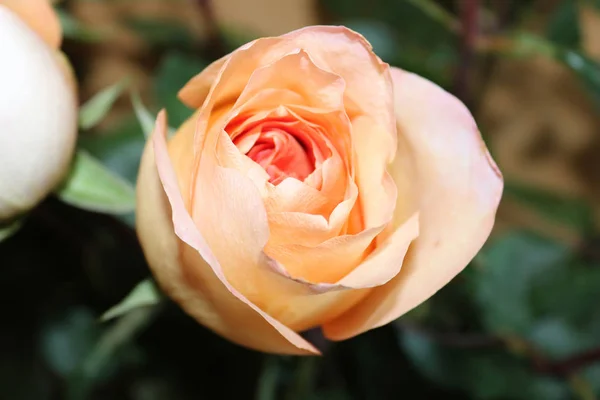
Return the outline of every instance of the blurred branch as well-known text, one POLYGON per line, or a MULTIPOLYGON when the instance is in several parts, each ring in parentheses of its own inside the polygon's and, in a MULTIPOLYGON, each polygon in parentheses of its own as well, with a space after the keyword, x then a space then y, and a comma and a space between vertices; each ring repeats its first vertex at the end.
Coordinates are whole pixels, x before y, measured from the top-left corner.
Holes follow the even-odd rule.
POLYGON ((420 334, 442 345, 450 347, 473 349, 496 347, 504 344, 503 340, 501 338, 485 334, 473 333, 441 332, 433 331, 418 325, 408 322, 401 321, 397 321, 397 326, 401 329, 420 334))
POLYGON ((444 346, 467 349, 499 348, 503 347, 514 353, 525 357, 529 359, 534 370, 541 374, 567 378, 571 376, 583 368, 600 361, 600 346, 571 356, 560 360, 550 360, 540 352, 530 343, 518 337, 510 336, 503 337, 476 333, 437 332, 412 323, 398 320, 396 324, 400 329, 418 333, 444 346))
POLYGON ((217 59, 228 53, 223 39, 220 32, 218 21, 213 8, 212 0, 191 0, 195 2, 202 12, 206 20, 207 32, 207 43, 206 50, 213 59, 217 59))
POLYGON ((450 31, 455 33, 459 33, 461 29, 461 24, 452 14, 448 12, 438 4, 430 0, 406 0, 420 10, 432 19, 439 22, 444 26, 450 31))
POLYGON ((589 365, 600 361, 600 346, 574 355, 558 361, 550 361, 539 357, 534 360, 534 366, 537 371, 544 374, 559 376, 567 376, 589 365))
POLYGON ((460 14, 461 23, 460 38, 460 60, 454 83, 454 94, 468 106, 471 104, 471 81, 475 56, 475 50, 479 29, 480 0, 462 0, 460 14))

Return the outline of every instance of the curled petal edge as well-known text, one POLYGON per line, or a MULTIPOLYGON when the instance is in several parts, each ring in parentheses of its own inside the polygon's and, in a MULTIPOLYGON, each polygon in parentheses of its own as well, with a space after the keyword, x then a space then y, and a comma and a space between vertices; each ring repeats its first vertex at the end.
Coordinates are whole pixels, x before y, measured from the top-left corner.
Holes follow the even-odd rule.
POLYGON ((241 302, 257 313, 292 345, 299 349, 298 353, 305 354, 320 354, 319 350, 292 330, 264 312, 257 306, 251 302, 228 282, 221 266, 194 223, 186 208, 177 184, 177 179, 170 160, 166 144, 166 114, 164 110, 158 114, 155 131, 152 138, 158 172, 162 184, 172 209, 172 219, 176 235, 184 242, 197 251, 210 267, 215 275, 230 293, 241 302))

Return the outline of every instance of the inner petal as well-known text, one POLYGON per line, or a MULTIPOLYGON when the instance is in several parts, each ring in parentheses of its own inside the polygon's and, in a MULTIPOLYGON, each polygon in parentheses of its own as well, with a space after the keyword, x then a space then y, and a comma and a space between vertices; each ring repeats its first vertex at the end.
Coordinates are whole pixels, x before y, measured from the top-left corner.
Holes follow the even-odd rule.
POLYGON ((246 154, 250 158, 261 166, 270 176, 269 182, 275 185, 278 184, 287 177, 291 177, 303 181, 315 168, 315 166, 305 149, 294 136, 282 129, 272 129, 260 133, 254 144, 246 154))
POLYGON ((321 171, 323 163, 333 155, 334 149, 329 141, 317 128, 293 115, 285 108, 281 106, 269 112, 247 113, 240 115, 229 122, 225 130, 240 153, 246 156, 260 166, 268 174, 270 183, 276 186, 287 178, 293 178, 320 191, 322 182, 321 171))

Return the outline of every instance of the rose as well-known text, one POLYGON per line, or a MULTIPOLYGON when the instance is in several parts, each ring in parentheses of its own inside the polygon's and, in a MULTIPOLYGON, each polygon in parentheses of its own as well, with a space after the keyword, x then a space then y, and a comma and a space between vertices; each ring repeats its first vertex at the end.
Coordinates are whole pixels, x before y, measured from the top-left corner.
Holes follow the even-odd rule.
POLYGON ((255 40, 217 61, 191 80, 180 92, 181 101, 198 111, 167 141, 165 112, 159 114, 154 133, 143 154, 138 184, 138 234, 147 259, 159 284, 185 311, 207 327, 241 345, 269 352, 302 354, 319 352, 297 333, 321 325, 326 338, 341 340, 387 323, 424 301, 449 281, 468 264, 486 240, 492 228, 503 185, 501 174, 492 160, 467 109, 456 98, 421 77, 389 66, 375 56, 365 38, 343 27, 309 27, 278 37, 255 40))
POLYGON ((12 218, 35 205, 52 190, 66 172, 73 152, 77 130, 77 108, 74 79, 67 61, 58 50, 61 39, 61 34, 59 22, 48 0, 0 0, 0 88, 0 187, 0 221, 12 218))

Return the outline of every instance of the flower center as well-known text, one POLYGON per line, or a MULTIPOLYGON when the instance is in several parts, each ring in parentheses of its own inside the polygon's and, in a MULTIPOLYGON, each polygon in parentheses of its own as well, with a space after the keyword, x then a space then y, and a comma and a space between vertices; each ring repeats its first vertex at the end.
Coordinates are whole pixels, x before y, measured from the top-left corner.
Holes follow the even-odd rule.
POLYGON ((314 162, 312 162, 302 144, 291 134, 282 129, 275 128, 261 132, 252 147, 246 153, 247 156, 257 163, 268 173, 270 182, 276 185, 289 176, 302 181, 315 169, 314 162))

